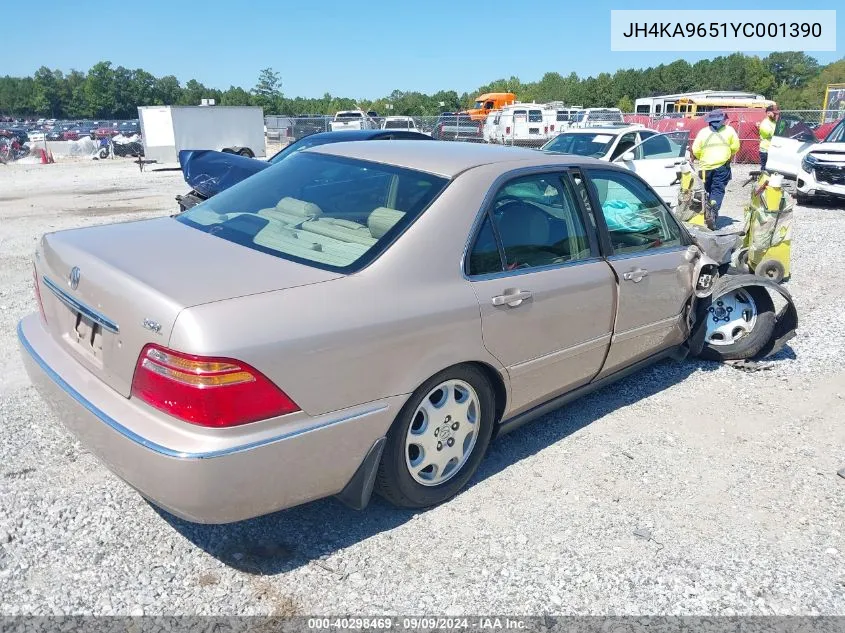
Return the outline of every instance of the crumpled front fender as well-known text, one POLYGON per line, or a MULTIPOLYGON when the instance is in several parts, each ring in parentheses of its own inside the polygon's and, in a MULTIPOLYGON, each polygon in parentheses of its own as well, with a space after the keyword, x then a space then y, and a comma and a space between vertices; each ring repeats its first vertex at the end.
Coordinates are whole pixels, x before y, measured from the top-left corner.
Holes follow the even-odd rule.
POLYGON ((777 313, 775 327, 770 340, 759 353, 749 360, 759 360, 773 355, 782 350, 786 343, 795 336, 798 325, 798 318, 797 311, 790 293, 785 287, 771 280, 748 274, 738 274, 719 277, 713 285, 712 290, 706 297, 697 299, 694 307, 695 319, 687 344, 690 354, 698 356, 705 346, 706 322, 706 317, 708 309, 713 302, 726 293, 741 288, 755 286, 763 287, 771 293, 777 293, 785 299, 786 305, 777 313))

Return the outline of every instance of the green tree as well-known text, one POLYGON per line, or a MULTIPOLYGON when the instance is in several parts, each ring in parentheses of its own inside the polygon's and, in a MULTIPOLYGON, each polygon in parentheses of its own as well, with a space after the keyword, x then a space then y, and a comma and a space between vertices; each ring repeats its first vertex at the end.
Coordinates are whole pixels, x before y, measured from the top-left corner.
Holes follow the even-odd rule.
POLYGON ((280 73, 276 72, 272 68, 268 67, 261 70, 259 74, 258 82, 252 91, 254 98, 255 105, 259 105, 264 109, 266 113, 277 113, 280 109, 283 96, 281 90, 282 83, 280 73))
POLYGON ((634 103, 630 97, 626 94, 617 102, 616 107, 620 109, 624 113, 633 113, 635 108, 634 103))
POLYGON ((60 88, 63 78, 60 71, 56 71, 58 75, 45 66, 41 66, 35 73, 33 77, 34 86, 33 99, 32 105, 36 114, 47 116, 54 118, 61 115, 62 111, 61 96, 61 90, 60 88))
POLYGON ((778 87, 797 88, 806 85, 808 81, 819 73, 820 68, 817 60, 803 52, 775 52, 770 54, 762 60, 764 64, 773 76, 778 87))
POLYGON ((117 105, 114 86, 115 80, 114 71, 111 66, 111 62, 106 61, 95 64, 89 71, 85 80, 84 93, 88 108, 92 116, 99 118, 105 118, 114 115, 117 105))
POLYGON ((176 77, 170 75, 159 78, 156 82, 154 92, 157 105, 174 105, 178 104, 182 93, 182 89, 180 83, 176 77))

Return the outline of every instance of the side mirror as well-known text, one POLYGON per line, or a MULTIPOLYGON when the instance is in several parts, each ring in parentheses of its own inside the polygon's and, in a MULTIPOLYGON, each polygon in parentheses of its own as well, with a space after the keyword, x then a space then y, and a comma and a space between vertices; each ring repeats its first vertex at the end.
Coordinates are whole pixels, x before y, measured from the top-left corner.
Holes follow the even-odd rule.
POLYGON ((629 162, 635 160, 635 153, 631 151, 627 151, 622 154, 621 159, 624 162, 629 162))

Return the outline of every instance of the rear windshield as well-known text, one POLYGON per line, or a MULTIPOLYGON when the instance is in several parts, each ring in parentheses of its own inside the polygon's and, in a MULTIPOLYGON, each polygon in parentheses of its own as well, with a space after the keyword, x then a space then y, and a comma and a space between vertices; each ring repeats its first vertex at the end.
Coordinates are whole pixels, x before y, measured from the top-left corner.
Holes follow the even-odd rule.
POLYGON ((542 149, 547 151, 598 158, 604 157, 614 140, 615 136, 610 134, 592 134, 564 133, 555 137, 545 145, 542 149))
POLYGON ((385 129, 409 129, 411 126, 411 122, 403 120, 390 120, 385 122, 385 129))
POLYGON ((362 113, 358 112, 343 112, 337 114, 336 117, 338 119, 343 119, 362 118, 362 113))
POLYGON ((529 110, 528 114, 528 118, 529 122, 543 122, 543 114, 541 110, 529 110))
POLYGON ((177 216, 177 220, 189 226, 246 247, 272 255, 329 270, 350 273, 361 269, 376 257, 423 212, 448 183, 446 179, 421 172, 375 163, 308 152, 298 152, 282 162, 264 170, 177 216))

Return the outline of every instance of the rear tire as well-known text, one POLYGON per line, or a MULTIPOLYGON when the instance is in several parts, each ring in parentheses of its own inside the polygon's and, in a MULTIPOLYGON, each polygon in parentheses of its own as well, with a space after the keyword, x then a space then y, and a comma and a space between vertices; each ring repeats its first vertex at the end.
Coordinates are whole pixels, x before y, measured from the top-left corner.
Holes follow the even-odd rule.
MULTIPOLYGON (((767 290, 759 286, 751 286, 738 289, 712 299, 710 307, 715 307, 721 298, 746 295, 745 299, 751 299, 748 303, 753 308, 754 316, 751 327, 743 334, 731 342, 718 342, 708 336, 700 356, 706 359, 719 361, 752 359, 763 350, 771 338, 776 324, 776 317, 774 309, 774 304, 767 290)), ((711 319, 711 310, 704 318, 711 319)))
POLYGON ((440 372, 421 385, 401 409, 387 436, 387 441, 376 479, 376 491, 394 505, 406 508, 425 508, 439 504, 451 498, 461 490, 476 471, 486 452, 492 435, 495 419, 495 396, 489 380, 479 369, 468 365, 460 365, 440 372))

